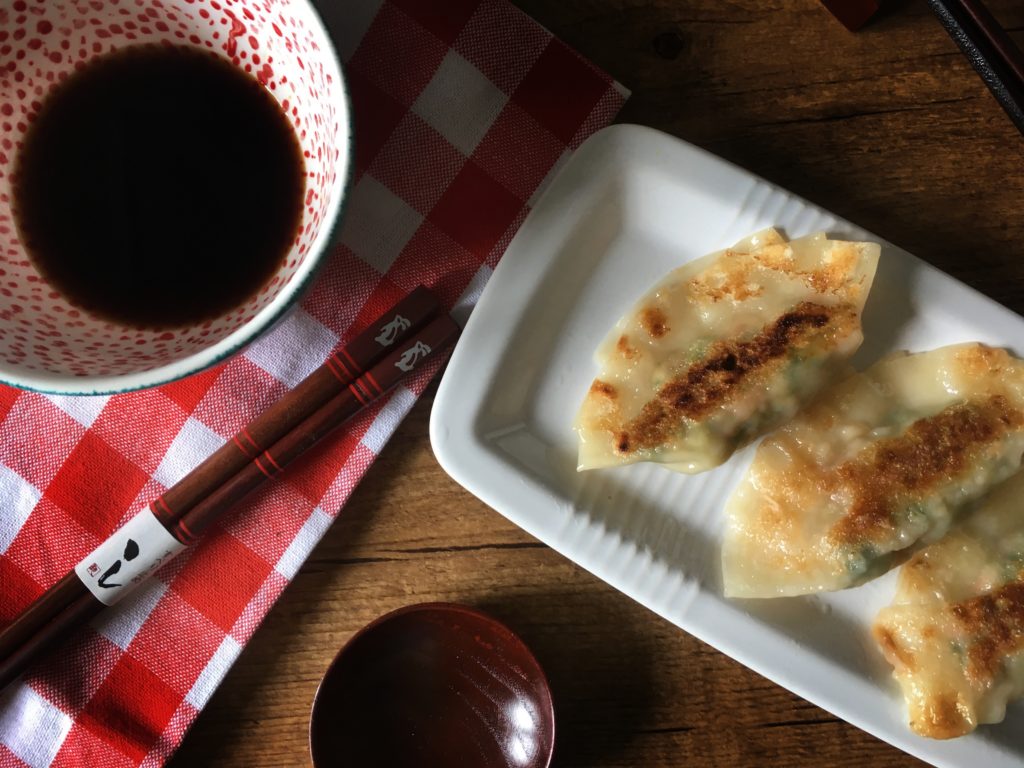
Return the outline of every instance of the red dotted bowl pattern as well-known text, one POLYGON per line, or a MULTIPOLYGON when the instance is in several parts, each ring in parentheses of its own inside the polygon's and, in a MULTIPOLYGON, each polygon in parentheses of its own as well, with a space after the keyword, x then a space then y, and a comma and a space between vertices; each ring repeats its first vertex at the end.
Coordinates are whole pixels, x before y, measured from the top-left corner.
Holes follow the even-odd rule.
POLYGON ((81 376, 115 376, 149 370, 180 361, 219 342, 249 322, 283 293, 316 255, 310 249, 338 201, 332 199, 338 161, 347 150, 347 126, 338 125, 343 105, 338 105, 331 61, 333 54, 305 0, 263 0, 255 3, 232 0, 79 0, 70 3, 51 0, 13 0, 0 9, 0 379, 16 378, 18 372, 81 376), (191 45, 212 50, 258 78, 277 99, 292 122, 303 149, 308 177, 302 229, 277 276, 245 305, 217 319, 191 327, 162 331, 146 331, 118 326, 92 316, 70 304, 42 280, 24 250, 11 214, 11 186, 16 156, 25 133, 51 88, 93 58, 123 47, 156 43, 191 45))

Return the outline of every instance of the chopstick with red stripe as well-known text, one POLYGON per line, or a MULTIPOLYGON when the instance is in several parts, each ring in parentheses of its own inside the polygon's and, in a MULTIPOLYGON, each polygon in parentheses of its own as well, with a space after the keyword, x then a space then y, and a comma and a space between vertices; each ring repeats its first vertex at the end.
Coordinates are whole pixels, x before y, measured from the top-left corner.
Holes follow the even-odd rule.
POLYGON ((451 345, 459 334, 459 327, 448 315, 442 315, 432 321, 394 352, 386 357, 312 414, 230 479, 192 508, 178 523, 188 531, 189 536, 198 538, 220 515, 269 478, 277 477, 291 463, 334 429, 370 405, 398 384, 409 372, 451 345))
MULTIPOLYGON (((335 408, 346 403, 355 403, 354 413, 369 404, 401 378, 376 372, 367 377, 368 370, 405 353, 421 341, 427 328, 437 328, 437 321, 449 328, 455 324, 445 315, 433 323, 428 322, 441 308, 435 298, 426 289, 418 289, 376 321, 346 347, 260 415, 153 503, 150 508, 158 522, 183 545, 194 541, 206 524, 205 519, 188 516, 200 503, 209 515, 210 507, 205 500, 240 473, 255 471, 261 479, 278 473, 284 466, 275 445, 333 402, 335 408)), ((73 628, 103 607, 73 570, 48 590, 0 634, 0 688, 6 685, 31 660, 64 637, 73 628)), ((411 370, 420 364, 417 359, 411 363, 411 370)), ((451 342, 446 338, 440 348, 451 342)))
MULTIPOLYGON (((375 366, 296 425, 272 446, 251 461, 239 472, 197 504, 176 522, 174 534, 181 539, 196 540, 223 514, 270 477, 277 475, 329 433, 347 421, 395 386, 407 375, 446 350, 457 338, 460 328, 448 315, 441 315, 419 330, 375 366), (373 387, 373 400, 362 400, 355 395, 364 385, 373 387), (274 467, 274 472, 266 471, 268 465, 274 467)), ((4 650, 0 655, 0 691, 16 678, 25 668, 50 651, 78 627, 100 612, 104 606, 89 590, 83 587, 84 592, 55 614, 35 632, 16 644, 9 643, 5 632, 2 636, 4 650)))
POLYGON ((168 529, 197 502, 234 474, 322 404, 357 380, 362 374, 440 311, 439 301, 426 289, 419 287, 378 318, 348 345, 328 358, 326 362, 290 391, 263 412, 179 482, 158 498, 153 505, 155 514, 168 529))

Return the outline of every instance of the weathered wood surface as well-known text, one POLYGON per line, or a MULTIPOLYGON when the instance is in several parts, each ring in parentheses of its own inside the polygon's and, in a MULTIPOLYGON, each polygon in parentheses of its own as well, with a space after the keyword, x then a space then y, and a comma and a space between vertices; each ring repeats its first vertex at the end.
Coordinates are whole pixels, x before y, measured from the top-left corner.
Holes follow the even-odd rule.
MULTIPOLYGON (((914 766, 920 763, 777 687, 663 621, 523 533, 453 483, 434 462, 426 433, 433 389, 417 406, 202 713, 172 766, 308 766, 307 722, 315 686, 335 652, 355 630, 392 607, 425 600, 462 601, 488 609, 520 632, 549 672, 559 712, 556 766, 878 766, 914 766)), ((1019 311, 1024 311, 1023 140, 922 2, 888 2, 886 14, 856 36, 842 29, 815 0, 518 0, 519 6, 634 90, 621 120, 651 125, 698 144, 887 238, 1019 311)), ((1024 6, 1007 0, 988 2, 1009 30, 1024 31, 1024 6)))

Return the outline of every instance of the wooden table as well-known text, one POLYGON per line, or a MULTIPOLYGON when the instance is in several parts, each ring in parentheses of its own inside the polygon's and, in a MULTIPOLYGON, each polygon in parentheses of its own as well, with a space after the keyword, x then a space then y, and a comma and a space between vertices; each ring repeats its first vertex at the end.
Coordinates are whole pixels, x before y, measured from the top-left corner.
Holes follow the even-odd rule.
MULTIPOLYGON (((479 605, 512 625, 534 650, 551 677, 558 710, 557 766, 876 766, 912 766, 920 763, 759 677, 639 606, 514 527, 451 481, 436 464, 427 440, 432 389, 411 414, 203 711, 172 766, 307 766, 307 720, 312 696, 329 660, 354 631, 383 612, 417 601, 446 600, 479 605)), ((846 32, 813 0, 518 0, 523 9, 634 90, 621 120, 658 127, 710 150, 891 240, 1017 310, 1024 311, 1024 163, 1024 141, 922 3, 890 0, 888 13, 857 35, 846 32)), ((1010 0, 988 2, 1008 29, 1024 30, 1024 7, 1010 0)))

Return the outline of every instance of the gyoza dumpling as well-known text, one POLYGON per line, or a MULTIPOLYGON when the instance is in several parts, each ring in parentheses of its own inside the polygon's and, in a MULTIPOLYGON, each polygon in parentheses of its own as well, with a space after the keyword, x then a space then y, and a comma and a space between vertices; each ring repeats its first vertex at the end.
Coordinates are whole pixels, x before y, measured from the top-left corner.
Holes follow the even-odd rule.
POLYGON ((728 519, 723 548, 724 594, 735 597, 771 597, 840 589, 861 583, 887 570, 913 545, 937 540, 946 532, 957 510, 1018 470, 1024 448, 1024 363, 999 350, 976 343, 889 358, 840 383, 795 419, 762 442, 747 473, 725 507, 728 519))
POLYGON ((669 273, 622 318, 595 353, 600 370, 584 400, 575 424, 580 438, 579 470, 649 461, 658 462, 682 472, 699 472, 722 464, 736 448, 786 421, 837 372, 862 343, 861 314, 876 268, 880 249, 877 244, 830 241, 821 233, 788 243, 774 230, 766 230, 737 243, 733 248, 703 257, 669 273))
POLYGON ((900 571, 894 603, 879 613, 872 631, 904 692, 911 729, 921 735, 934 738, 951 738, 971 732, 978 724, 1002 722, 1008 700, 1024 694, 1024 473, 1019 473, 1000 487, 941 541, 918 552, 900 571))

